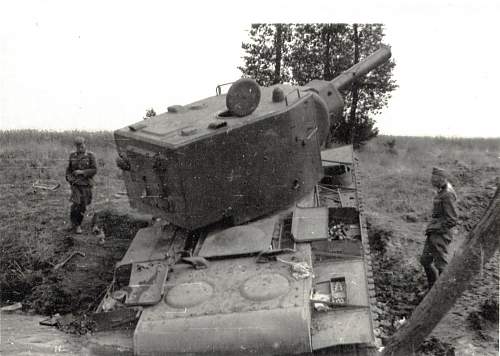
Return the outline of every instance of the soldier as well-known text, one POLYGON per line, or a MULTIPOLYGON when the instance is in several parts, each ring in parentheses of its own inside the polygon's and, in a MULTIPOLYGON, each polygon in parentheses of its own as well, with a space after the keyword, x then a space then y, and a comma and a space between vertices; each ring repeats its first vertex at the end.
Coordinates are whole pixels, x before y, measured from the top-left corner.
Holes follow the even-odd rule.
POLYGON ((426 229, 425 234, 427 236, 420 262, 424 267, 430 289, 440 275, 448 264, 448 246, 452 239, 451 230, 457 223, 457 214, 455 205, 457 198, 456 194, 452 186, 447 179, 445 171, 439 168, 433 168, 431 180, 431 184, 437 189, 437 193, 434 198, 433 205, 432 218, 426 229))
POLYGON ((96 162, 94 154, 86 150, 85 141, 83 137, 76 137, 74 141, 76 151, 70 154, 68 166, 66 170, 66 179, 71 187, 71 195, 70 199, 72 203, 70 215, 71 225, 71 230, 78 234, 82 234, 81 224, 86 210, 86 206, 90 204, 92 200, 92 187, 94 183, 92 178, 94 177, 97 171, 96 166, 96 162))

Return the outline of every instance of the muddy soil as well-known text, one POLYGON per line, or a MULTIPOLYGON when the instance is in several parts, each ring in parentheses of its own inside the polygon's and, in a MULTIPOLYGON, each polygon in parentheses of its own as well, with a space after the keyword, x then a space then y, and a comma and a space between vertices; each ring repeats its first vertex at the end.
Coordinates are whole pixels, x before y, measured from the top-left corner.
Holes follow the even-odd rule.
POLYGON ((39 277, 26 280, 19 278, 12 281, 23 288, 3 291, 3 296, 9 298, 2 304, 9 304, 16 300, 21 301, 24 309, 11 314, 1 313, 1 337, 0 354, 9 355, 132 355, 132 330, 120 330, 120 332, 101 332, 97 334, 92 333, 95 327, 94 321, 87 316, 94 312, 113 278, 114 266, 124 255, 133 237, 140 228, 148 226, 151 222, 151 216, 134 213, 127 207, 127 201, 120 200, 107 204, 108 208, 101 210, 93 222, 90 218, 85 225, 85 234, 77 235, 56 229, 51 237, 54 244, 54 262, 62 261, 76 251, 83 253, 85 257, 78 255, 56 270, 49 261, 38 270, 29 271, 23 270, 24 275, 31 273, 39 277), (62 321, 53 326, 41 326, 40 322, 58 314, 63 317, 62 321), (93 234, 91 227, 93 223, 109 234, 104 237, 93 234))
POLYGON ((33 270, 18 270, 19 278, 9 280, 9 284, 2 292, 2 298, 5 304, 20 300, 23 304, 23 309, 43 315, 74 313, 79 314, 93 311, 109 285, 113 277, 114 266, 123 256, 137 230, 148 225, 147 218, 131 221, 130 217, 119 213, 105 214, 99 223, 105 230, 115 232, 102 239, 91 232, 89 221, 86 225, 85 234, 78 235, 68 232, 63 229, 55 229, 51 236, 52 252, 53 256, 51 260, 39 265, 35 265, 33 270), (77 251, 85 256, 76 255, 61 267, 56 269, 57 264, 63 261, 77 251), (119 232, 112 226, 120 226, 119 232))
POLYGON ((31 356, 46 356, 50 355, 69 356, 85 355, 90 356, 110 356, 114 355, 123 356, 133 356, 132 335, 131 331, 118 334, 114 332, 101 332, 98 336, 76 335, 65 333, 52 327, 38 325, 45 317, 18 312, 10 314, 6 314, 2 313, 2 322, 0 326, 1 339, 0 346, 0 354, 8 356, 18 356, 22 355, 31 356))
MULTIPOLYGON (((428 218, 424 217, 391 216, 372 211, 368 215, 369 233, 373 256, 373 265, 376 287, 377 305, 376 312, 379 317, 381 339, 384 343, 410 315, 425 295, 427 284, 423 270, 418 261, 425 239, 423 235, 428 218)), ((498 251, 490 261, 486 261, 481 274, 474 279, 467 290, 442 320, 419 350, 420 354, 427 355, 498 355, 498 313, 499 283, 498 268, 499 256, 498 251)), ((496 180, 500 173, 500 169, 492 168, 471 172, 461 165, 455 165, 449 169, 456 179, 454 183, 460 198, 458 204, 459 224, 455 231, 451 251, 457 251, 467 234, 480 219, 494 193, 496 180)))

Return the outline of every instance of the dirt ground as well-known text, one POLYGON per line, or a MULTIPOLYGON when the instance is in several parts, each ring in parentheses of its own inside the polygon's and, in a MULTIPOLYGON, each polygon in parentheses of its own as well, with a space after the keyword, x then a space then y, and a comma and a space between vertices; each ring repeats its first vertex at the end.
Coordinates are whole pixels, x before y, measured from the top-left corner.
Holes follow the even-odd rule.
MULTIPOLYGON (((18 258, 13 257, 1 263, 10 263, 12 267, 19 265, 18 270, 12 268, 13 272, 2 290, 2 298, 3 304, 19 301, 23 302, 23 309, 39 314, 46 315, 73 313, 78 314, 92 312, 104 294, 113 277, 114 266, 124 255, 133 237, 139 228, 147 226, 149 222, 148 217, 137 214, 131 215, 129 209, 114 209, 101 211, 100 226, 105 228, 107 235, 104 240, 92 233, 90 215, 84 225, 84 232, 81 236, 66 231, 66 224, 61 228, 39 220, 42 213, 36 212, 30 217, 30 221, 36 220, 41 227, 38 233, 50 235, 50 258, 33 256, 28 250, 25 255, 20 251, 16 254, 18 258), (82 252, 85 256, 76 255, 63 266, 56 269, 57 264, 63 261, 74 252, 82 252), (33 269, 21 268, 29 264, 33 265, 33 269), (25 257, 25 264, 19 256, 25 257), (44 228, 53 230, 49 233, 44 228)), ((123 200, 114 202, 114 207, 129 203, 123 200)), ((36 234, 36 228, 32 233, 28 227, 28 233, 36 234)), ((10 248, 8 243, 1 248, 10 248)))
MULTIPOLYGON (((384 343, 396 330, 401 320, 408 319, 414 309, 424 297, 426 289, 426 280, 423 269, 418 262, 426 238, 422 235, 429 217, 419 213, 385 214, 372 209, 368 214, 369 232, 373 256, 373 265, 378 305, 376 310, 379 316, 381 338, 384 343)), ((442 320, 419 350, 422 354, 431 355, 498 355, 498 307, 499 289, 498 266, 499 256, 498 251, 493 258, 485 264, 481 275, 476 277, 467 290, 442 320)), ((470 230, 480 219, 495 191, 495 183, 500 174, 500 167, 495 166, 473 171, 458 163, 449 164, 448 170, 453 177, 459 198, 458 206, 459 225, 455 228, 451 251, 456 251, 470 230)), ((370 189, 369 182, 366 189, 370 189)))
MULTIPOLYGON (((148 224, 148 217, 135 213, 131 213, 120 173, 114 162, 114 146, 109 144, 110 135, 101 135, 101 145, 92 147, 98 158, 98 168, 93 203, 87 212, 83 225, 84 234, 76 235, 67 231, 69 225, 70 191, 64 177, 68 154, 72 150, 71 143, 63 146, 60 140, 50 143, 51 136, 30 133, 26 140, 43 142, 30 144, 20 135, 13 145, 2 145, 0 152, 0 194, 3 206, 0 210, 0 299, 2 306, 22 301, 24 311, 45 315, 73 313, 80 314, 93 311, 112 279, 115 263, 122 258, 136 231, 148 224), (108 211, 113 208, 114 213, 101 215, 101 225, 105 225, 107 237, 103 241, 91 231, 93 214, 97 211, 108 211), (77 255, 61 268, 54 268, 76 251, 83 253, 85 257, 77 255), (44 184, 50 187, 55 183, 60 184, 58 188, 52 190, 36 187, 44 184)), ((71 141, 71 135, 61 136, 71 141)))
MULTIPOLYGON (((113 161, 114 153, 110 147, 96 155, 106 158, 100 161, 93 206, 83 224, 85 235, 75 235, 67 232, 69 207, 69 190, 63 179, 66 152, 49 154, 44 159, 28 159, 33 153, 24 147, 22 152, 0 150, 0 193, 4 205, 0 212, 0 281, 1 285, 0 300, 2 305, 22 302, 24 311, 45 315, 72 313, 81 316, 82 323, 69 326, 66 331, 84 334, 90 326, 84 323, 84 315, 93 311, 112 279, 113 266, 124 254, 136 231, 147 224, 150 217, 131 213, 123 194, 124 187, 113 161), (108 211, 100 217, 100 223, 105 229, 106 237, 103 243, 91 231, 91 217, 95 211, 108 211), (56 191, 34 188, 33 183, 39 179, 51 179, 63 183, 56 191), (86 257, 77 256, 55 272, 53 267, 75 251, 83 252, 86 257)), ((382 196, 388 193, 379 187, 381 179, 377 179, 369 165, 374 159, 373 153, 360 153, 362 167, 367 168, 363 176, 368 217, 378 304, 376 310, 380 324, 379 332, 382 341, 386 341, 395 331, 400 320, 409 317, 424 295, 426 283, 423 271, 418 262, 424 243, 424 232, 431 206, 420 209, 388 209, 395 201, 377 201, 374 192, 382 196)), ((498 253, 486 264, 482 274, 475 279, 471 286, 441 322, 419 351, 422 355, 498 355, 498 253)), ((458 204, 460 221, 455 233, 453 249, 457 249, 467 233, 480 218, 494 192, 494 179, 500 175, 500 159, 477 170, 469 164, 451 161, 445 166, 452 174, 460 200, 458 204)), ((402 191, 404 187, 397 185, 386 189, 402 191)), ((420 182, 426 191, 431 191, 426 182, 420 182)))

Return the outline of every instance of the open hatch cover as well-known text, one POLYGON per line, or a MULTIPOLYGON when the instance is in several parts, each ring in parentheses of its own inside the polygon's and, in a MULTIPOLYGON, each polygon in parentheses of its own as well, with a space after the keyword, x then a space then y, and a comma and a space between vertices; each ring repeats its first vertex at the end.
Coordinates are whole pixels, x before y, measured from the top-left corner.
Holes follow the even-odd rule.
POLYGON ((207 235, 197 256, 208 258, 215 257, 225 257, 258 253, 270 249, 271 244, 275 227, 278 222, 278 217, 274 216, 273 217, 261 220, 245 225, 236 226, 231 228, 212 232, 207 235))

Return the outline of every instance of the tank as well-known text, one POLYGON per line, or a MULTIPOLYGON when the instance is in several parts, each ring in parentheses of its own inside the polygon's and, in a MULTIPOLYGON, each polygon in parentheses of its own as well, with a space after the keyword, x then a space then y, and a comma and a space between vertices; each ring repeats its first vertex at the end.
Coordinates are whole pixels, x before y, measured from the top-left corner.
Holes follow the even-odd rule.
POLYGON ((331 125, 341 115, 344 103, 339 91, 389 59, 391 54, 389 47, 384 46, 331 81, 315 80, 301 87, 280 84, 262 88, 252 79, 244 78, 232 83, 226 95, 217 86, 216 95, 184 106, 170 106, 167 112, 117 130, 114 135, 119 156, 117 163, 122 170, 131 206, 154 215, 156 224, 139 231, 122 260, 116 265, 115 278, 98 309, 98 313, 113 313, 125 309, 132 310, 138 318, 133 335, 134 353, 138 355, 305 354, 321 351, 336 355, 370 354, 377 346, 376 323, 370 310, 374 302, 374 289, 356 158, 351 146, 323 150, 331 125))

